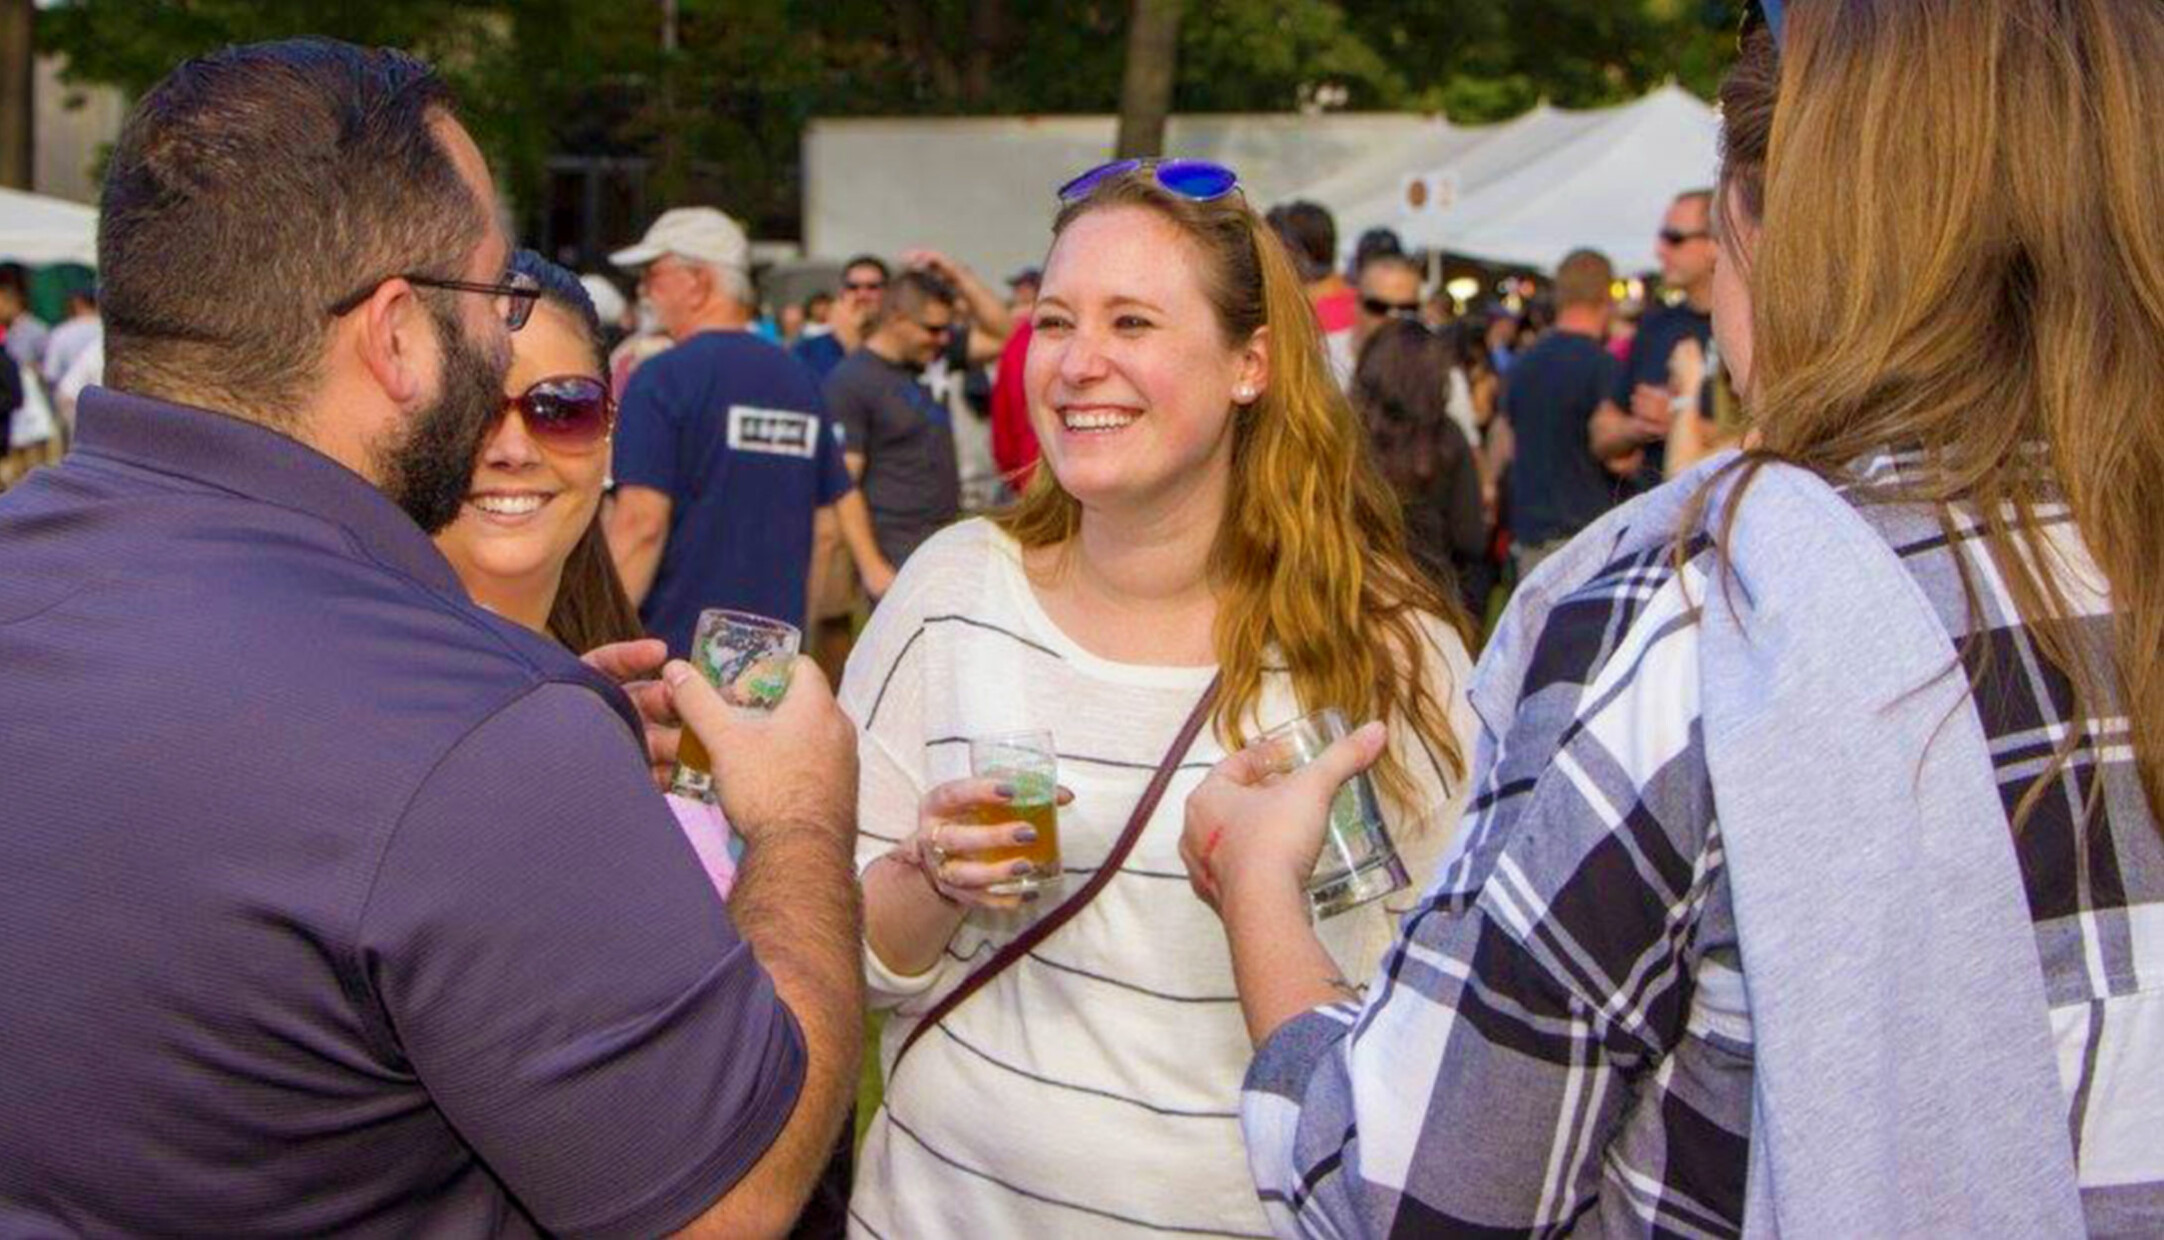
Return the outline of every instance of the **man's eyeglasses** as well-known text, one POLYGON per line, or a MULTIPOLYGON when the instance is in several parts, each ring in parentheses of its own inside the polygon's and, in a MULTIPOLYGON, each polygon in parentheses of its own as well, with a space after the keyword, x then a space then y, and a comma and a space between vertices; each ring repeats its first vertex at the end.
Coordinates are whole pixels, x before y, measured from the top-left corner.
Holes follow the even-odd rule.
POLYGON ((516 332, 525 325, 541 292, 538 282, 532 277, 520 272, 510 272, 502 282, 492 283, 439 278, 403 273, 378 279, 333 303, 327 310, 332 317, 342 317, 360 306, 384 283, 391 279, 401 279, 416 286, 485 294, 497 298, 507 329, 516 332))
POLYGON ((883 291, 885 287, 885 281, 881 280, 873 281, 844 281, 841 286, 843 291, 852 293, 863 292, 876 292, 883 291))
POLYGON ((1057 201, 1067 204, 1079 201, 1105 182, 1138 170, 1150 170, 1160 188, 1181 197, 1200 202, 1214 201, 1240 189, 1237 173, 1225 166, 1205 161, 1186 159, 1130 159, 1109 162, 1085 172, 1062 185, 1057 192, 1057 201))
POLYGON ((952 335, 955 326, 951 323, 930 324, 922 321, 913 319, 917 326, 935 338, 944 339, 952 335))
POLYGON ((1394 302, 1372 297, 1363 297, 1360 302, 1362 309, 1373 318, 1417 318, 1421 310, 1420 302, 1394 302))
POLYGON ((1702 230, 1688 232, 1673 228, 1663 228, 1658 235, 1660 241, 1671 247, 1680 246, 1690 241, 1710 238, 1710 232, 1702 230))
POLYGON ((1738 37, 1739 51, 1754 31, 1763 28, 1769 30, 1776 52, 1781 49, 1784 32, 1784 0, 1748 0, 1738 37))
POLYGON ((571 374, 539 379, 516 397, 507 398, 499 412, 498 419, 515 409, 520 413, 526 428, 537 440, 564 449, 591 448, 609 434, 615 422, 616 409, 607 383, 593 376, 571 374))

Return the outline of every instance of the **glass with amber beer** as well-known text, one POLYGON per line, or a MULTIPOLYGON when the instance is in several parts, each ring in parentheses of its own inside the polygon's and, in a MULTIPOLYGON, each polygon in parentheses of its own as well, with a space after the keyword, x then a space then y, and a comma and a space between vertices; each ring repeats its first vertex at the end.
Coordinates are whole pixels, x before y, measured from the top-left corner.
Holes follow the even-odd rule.
MULTIPOLYGON (((771 710, 787 692, 793 660, 801 645, 801 634, 794 625, 754 614, 711 608, 701 613, 692 644, 691 661, 730 704, 746 709, 771 710)), ((695 732, 687 726, 681 734, 678 762, 672 774, 669 792, 714 803, 716 796, 711 775, 711 759, 695 732)))
POLYGON ((971 819, 980 826, 1022 822, 1035 829, 1036 839, 1028 844, 1003 846, 971 855, 970 860, 1001 865, 1026 860, 1035 868, 1031 874, 1018 876, 987 888, 991 893, 1006 895, 1040 891, 1059 883, 1062 874, 1058 841, 1057 800, 1057 757, 1050 731, 1031 731, 970 738, 971 775, 980 778, 994 779, 1014 789, 1008 801, 976 807, 971 819))

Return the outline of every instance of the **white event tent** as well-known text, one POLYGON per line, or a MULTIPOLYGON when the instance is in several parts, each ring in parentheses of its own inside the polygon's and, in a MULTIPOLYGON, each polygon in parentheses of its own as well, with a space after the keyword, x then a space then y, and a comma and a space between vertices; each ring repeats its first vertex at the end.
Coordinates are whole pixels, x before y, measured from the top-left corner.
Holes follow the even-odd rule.
POLYGON ((1655 269, 1654 238, 1665 210, 1677 192, 1710 186, 1717 170, 1718 118, 1711 107, 1672 84, 1628 104, 1598 110, 1564 111, 1544 104, 1519 118, 1489 126, 1463 127, 1436 120, 1405 142, 1390 145, 1298 190, 1294 196, 1320 202, 1332 210, 1347 249, 1363 230, 1381 225, 1395 229, 1408 247, 1441 250, 1479 259, 1546 270, 1572 249, 1587 245, 1606 253, 1623 272, 1655 269))
POLYGON ((98 212, 90 206, 0 187, 0 259, 32 265, 63 263, 95 264, 98 212))
MULTIPOLYGON (((814 118, 803 139, 803 234, 807 253, 833 261, 858 251, 897 256, 911 247, 928 246, 967 262, 988 281, 1044 259, 1057 186, 1110 157, 1118 118, 1100 115, 929 118, 814 118)), ((1261 208, 1288 199, 1321 171, 1345 167, 1378 150, 1398 150, 1435 123, 1413 113, 1343 113, 1318 116, 1291 114, 1217 114, 1172 116, 1164 149, 1171 155, 1222 162, 1240 171, 1249 201, 1261 208)))

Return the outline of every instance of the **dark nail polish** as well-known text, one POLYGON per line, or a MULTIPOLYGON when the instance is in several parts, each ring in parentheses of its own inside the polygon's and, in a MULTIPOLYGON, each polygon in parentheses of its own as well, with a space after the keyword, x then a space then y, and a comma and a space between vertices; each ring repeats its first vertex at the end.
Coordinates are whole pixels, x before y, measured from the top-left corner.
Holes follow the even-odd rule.
POLYGON ((1017 877, 1025 877, 1035 873, 1035 865, 1031 862, 1025 860, 1014 862, 1010 868, 1010 873, 1017 877))
POLYGON ((1020 898, 1026 904, 1038 901, 1042 893, 1038 890, 1032 890, 1022 893, 1020 898))
POLYGON ((1016 830, 1013 837, 1015 843, 1026 844, 1035 842, 1038 837, 1037 831, 1032 827, 1025 826, 1016 830))
POLYGON ((995 796, 1003 800, 1012 800, 1017 790, 1014 784, 1007 782, 1003 782, 996 785, 993 791, 995 796))

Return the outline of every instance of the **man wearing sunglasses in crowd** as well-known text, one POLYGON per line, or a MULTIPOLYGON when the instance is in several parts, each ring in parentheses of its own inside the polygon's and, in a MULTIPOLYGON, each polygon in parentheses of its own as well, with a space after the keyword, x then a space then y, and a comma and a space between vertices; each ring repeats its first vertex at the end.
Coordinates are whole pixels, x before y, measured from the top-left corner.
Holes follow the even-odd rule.
POLYGON ((1353 330, 1355 361, 1370 337, 1385 324, 1394 319, 1420 320, 1423 276, 1417 264, 1401 253, 1385 252, 1371 255, 1357 271, 1358 311, 1353 330))
POLYGON ((582 663, 558 644, 474 605, 428 535, 452 522, 469 495, 479 442, 502 412, 510 337, 533 311, 534 283, 510 280, 493 181, 439 79, 412 57, 315 39, 228 48, 182 65, 142 99, 120 136, 103 183, 98 246, 111 386, 83 394, 75 452, 0 499, 0 726, 10 761, 0 840, 0 1234, 774 1234, 788 1227, 833 1143, 855 1076, 861 1038, 852 730, 807 662, 773 715, 740 719, 683 663, 637 690, 651 718, 679 712, 707 743, 730 820, 748 847, 725 909, 652 781, 648 764, 673 746, 607 676, 654 672, 659 643, 625 643, 582 663))
POLYGON ((914 548, 960 515, 960 481, 951 411, 920 382, 924 369, 947 352, 957 328, 953 290, 927 271, 911 270, 894 279, 864 344, 829 375, 822 391, 827 409, 841 429, 848 469, 859 481, 870 510, 881 562, 863 574, 866 588, 876 601, 914 548))
POLYGON ((1704 375, 1703 357, 1712 340, 1713 280, 1717 249, 1711 233, 1711 190, 1691 190, 1677 196, 1667 211, 1657 237, 1656 252, 1662 265, 1663 292, 1681 297, 1673 304, 1652 306, 1642 318, 1610 402, 1603 404, 1594 422, 1604 458, 1626 458, 1642 449, 1632 489, 1648 489, 1664 479, 1665 437, 1674 414, 1701 401, 1700 385, 1684 377, 1704 375), (1679 359, 1679 349, 1696 356, 1679 359))
POLYGON ((892 272, 885 261, 873 255, 859 254, 845 264, 838 293, 829 316, 829 330, 807 336, 793 347, 793 353, 821 383, 847 355, 860 347, 878 312, 892 272))

